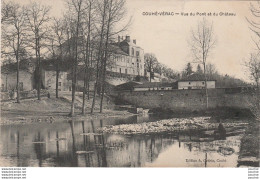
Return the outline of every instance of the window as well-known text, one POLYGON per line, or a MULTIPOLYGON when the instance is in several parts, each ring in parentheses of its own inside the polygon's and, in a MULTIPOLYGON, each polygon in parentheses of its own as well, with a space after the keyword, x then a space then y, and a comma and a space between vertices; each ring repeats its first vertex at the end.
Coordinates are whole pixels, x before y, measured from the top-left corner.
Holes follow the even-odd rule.
POLYGON ((125 69, 125 74, 127 74, 127 69, 125 69))
POLYGON ((61 86, 61 82, 59 82, 58 85, 61 86))
POLYGON ((132 56, 134 56, 134 48, 132 48, 132 56))
POLYGON ((192 82, 189 82, 189 86, 191 83, 192 82))
POLYGON ((138 58, 139 54, 139 51, 136 51, 136 55, 138 58))
POLYGON ((203 80, 202 84, 205 85, 205 82, 203 80))
POLYGON ((119 71, 121 75, 121 67, 119 70, 119 71))

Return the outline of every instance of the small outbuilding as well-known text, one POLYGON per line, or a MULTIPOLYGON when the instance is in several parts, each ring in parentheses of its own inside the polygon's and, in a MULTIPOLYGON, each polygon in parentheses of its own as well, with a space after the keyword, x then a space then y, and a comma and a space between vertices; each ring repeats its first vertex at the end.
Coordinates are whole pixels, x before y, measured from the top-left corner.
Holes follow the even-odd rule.
MULTIPOLYGON (((205 89, 205 84, 206 82, 204 74, 192 74, 178 81, 178 89, 205 89)), ((216 80, 212 79, 211 77, 207 76, 207 88, 209 89, 216 88, 216 80)))

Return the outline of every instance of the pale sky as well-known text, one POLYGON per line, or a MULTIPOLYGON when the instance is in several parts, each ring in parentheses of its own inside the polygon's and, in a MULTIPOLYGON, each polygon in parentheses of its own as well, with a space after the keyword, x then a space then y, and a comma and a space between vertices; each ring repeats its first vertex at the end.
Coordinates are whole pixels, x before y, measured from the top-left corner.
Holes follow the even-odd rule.
MULTIPOLYGON (((123 36, 128 35, 137 40, 137 44, 143 48, 145 52, 154 53, 160 62, 177 71, 181 71, 187 63, 192 61, 190 50, 188 44, 191 29, 196 26, 197 22, 203 18, 204 16, 168 16, 144 16, 142 12, 162 12, 162 11, 178 13, 185 12, 189 13, 192 12, 196 14, 197 12, 204 13, 217 13, 224 12, 235 13, 237 16, 228 16, 206 17, 206 19, 214 22, 214 31, 217 38, 217 44, 207 60, 211 62, 217 66, 219 73, 226 74, 247 80, 244 68, 242 65, 244 59, 248 59, 249 54, 255 49, 252 39, 253 34, 248 27, 248 24, 245 17, 250 17, 249 5, 249 1, 206 1, 164 0, 126 0, 128 12, 128 15, 133 17, 132 25, 128 31, 121 35, 123 36)), ((34 0, 52 6, 51 15, 60 16, 65 7, 64 4, 65 0, 34 0)), ((31 1, 29 0, 19 1, 15 1, 25 4, 31 1)))

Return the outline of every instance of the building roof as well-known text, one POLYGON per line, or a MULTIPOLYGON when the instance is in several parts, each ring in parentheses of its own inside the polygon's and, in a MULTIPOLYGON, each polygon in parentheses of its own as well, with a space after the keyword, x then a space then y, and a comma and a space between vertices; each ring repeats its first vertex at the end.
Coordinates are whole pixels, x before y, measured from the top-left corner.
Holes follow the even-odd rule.
POLYGON ((118 42, 116 43, 120 45, 118 46, 125 46, 126 45, 139 48, 142 49, 141 47, 134 43, 130 40, 131 41, 127 41, 127 39, 125 39, 120 42, 118 42))
MULTIPOLYGON (((77 72, 77 80, 80 81, 84 81, 85 70, 85 66, 83 65, 79 66, 78 65, 77 72)), ((89 72, 88 72, 90 75, 90 81, 92 81, 96 79, 95 72, 94 74, 94 70, 93 68, 89 68, 89 72)), ((67 79, 70 80, 72 80, 72 70, 70 70, 67 75, 67 79)))
MULTIPOLYGON (((108 45, 108 51, 116 54, 127 55, 127 56, 129 55, 120 48, 120 43, 112 42, 111 41, 108 45)), ((99 42, 97 41, 91 41, 91 48, 98 50, 99 46, 99 42)), ((66 47, 69 42, 70 42, 74 43, 75 41, 75 37, 73 37, 63 43, 62 46, 66 47)), ((82 44, 87 42, 84 42, 84 38, 80 37, 79 36, 79 40, 78 42, 80 46, 84 45, 82 44)))
POLYGON ((173 88, 177 85, 174 83, 169 83, 155 82, 148 82, 146 83, 134 86, 134 88, 150 88, 165 87, 173 87, 173 88))
POLYGON ((66 61, 62 62, 53 60, 54 59, 49 59, 51 60, 42 60, 41 62, 41 66, 43 70, 50 71, 56 71, 56 68, 55 63, 58 62, 59 62, 59 70, 62 71, 68 71, 71 67, 70 62, 66 61))
MULTIPOLYGON (((19 65, 19 70, 21 71, 25 71, 29 73, 33 73, 36 65, 36 60, 35 58, 32 58, 28 59, 24 59, 20 60, 19 65)), ((13 63, 11 63, 2 65, 1 68, 1 73, 4 74, 12 73, 17 71, 17 62, 13 63)))
POLYGON ((109 51, 115 53, 115 54, 119 54, 128 56, 129 55, 120 48, 120 47, 115 44, 110 44, 109 47, 109 51))
POLYGON ((115 90, 119 91, 126 90, 130 90, 134 88, 134 86, 143 84, 141 82, 131 81, 129 82, 127 82, 116 86, 115 89, 115 90))
MULTIPOLYGON (((179 82, 184 81, 205 81, 205 77, 204 74, 201 74, 196 73, 192 74, 184 78, 179 80, 179 82)), ((207 75, 207 81, 217 81, 211 77, 207 75)))

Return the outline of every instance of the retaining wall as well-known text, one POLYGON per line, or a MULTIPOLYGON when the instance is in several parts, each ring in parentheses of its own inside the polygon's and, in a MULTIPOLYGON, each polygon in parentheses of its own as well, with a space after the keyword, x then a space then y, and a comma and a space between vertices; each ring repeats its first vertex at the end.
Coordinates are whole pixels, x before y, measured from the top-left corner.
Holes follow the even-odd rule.
MULTIPOLYGON (((189 90, 173 90, 151 91, 122 91, 118 93, 119 99, 127 102, 136 106, 136 107, 140 107, 152 109, 157 108, 173 110, 202 110, 206 108, 206 99, 205 90, 201 89, 193 89, 189 90)), ((237 93, 227 93, 225 89, 208 89, 209 103, 209 108, 224 107, 244 108, 248 108, 248 102, 252 96, 250 93, 241 92, 237 93)))

